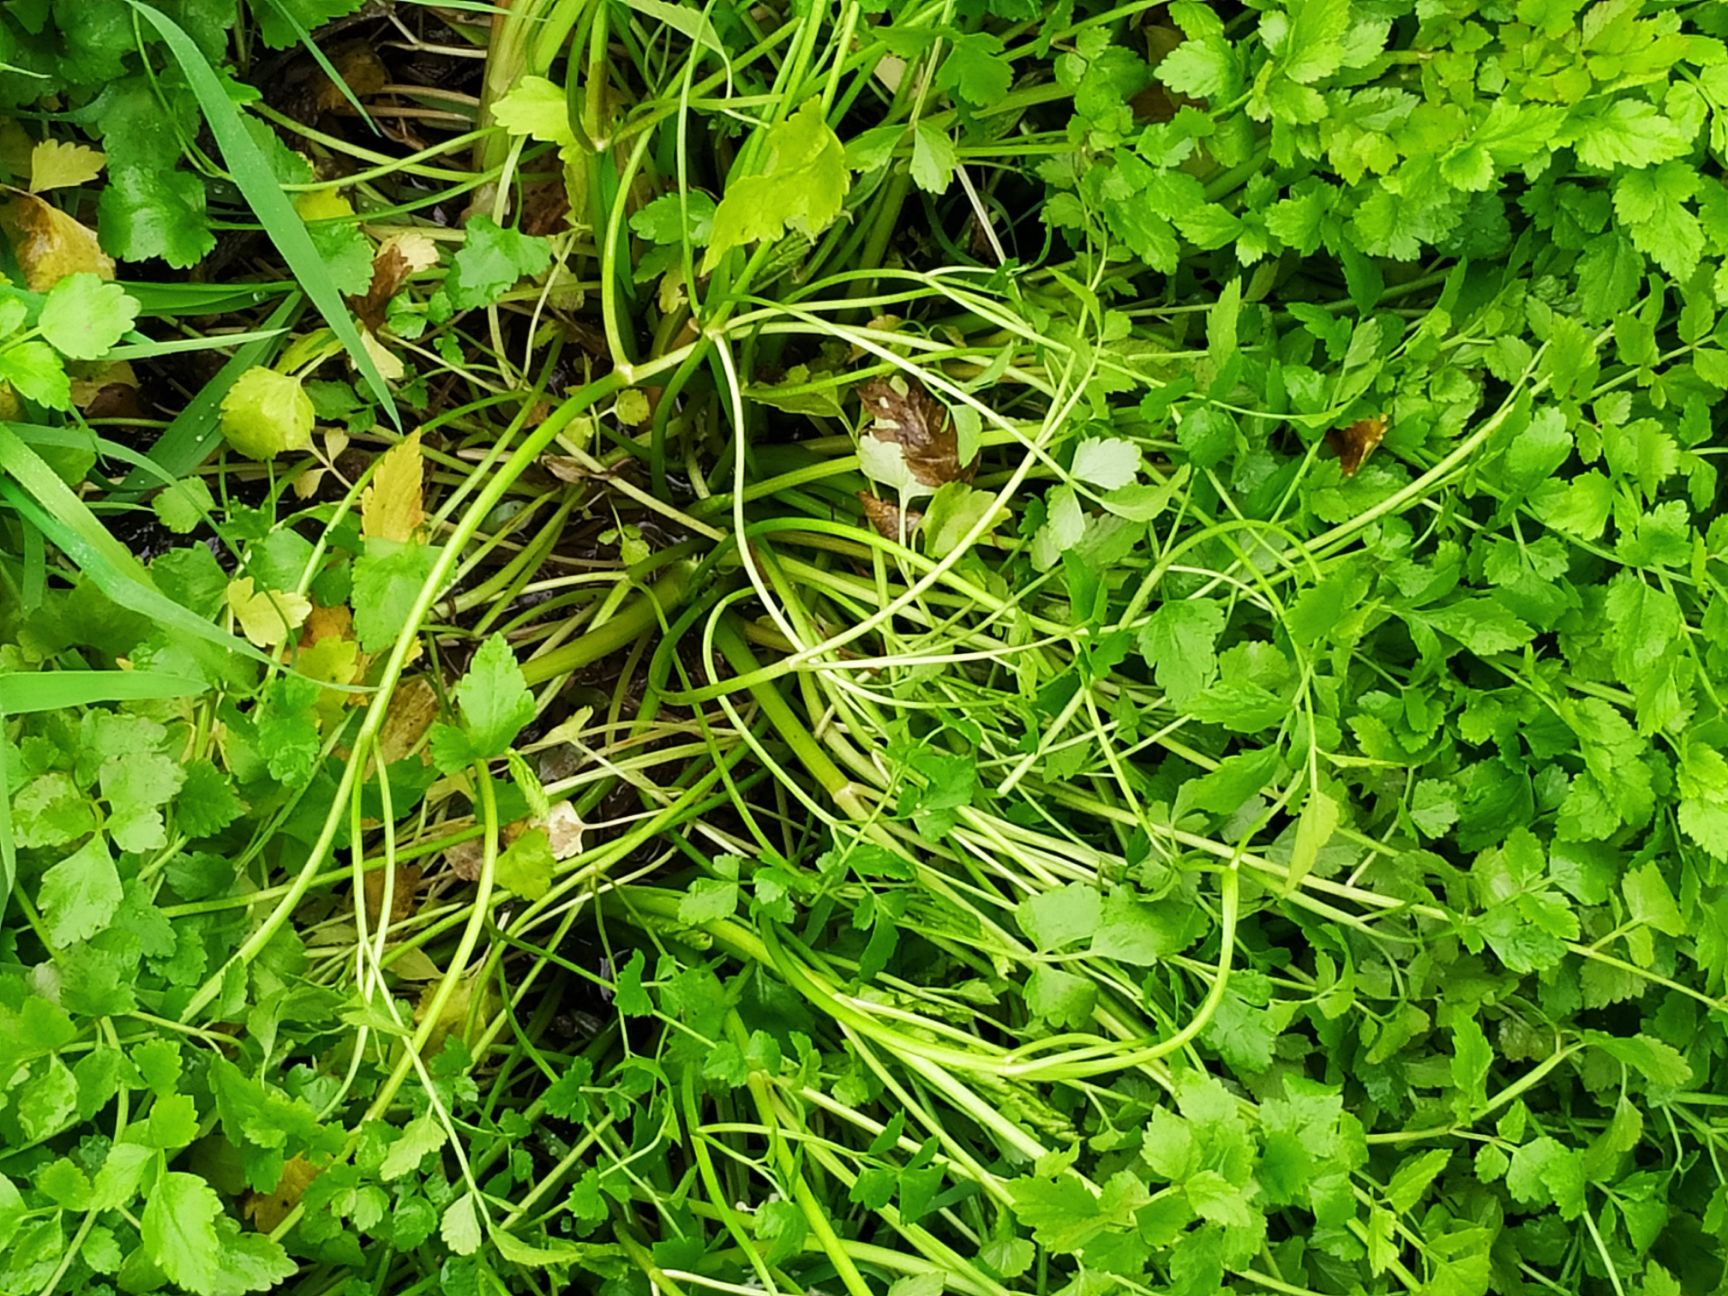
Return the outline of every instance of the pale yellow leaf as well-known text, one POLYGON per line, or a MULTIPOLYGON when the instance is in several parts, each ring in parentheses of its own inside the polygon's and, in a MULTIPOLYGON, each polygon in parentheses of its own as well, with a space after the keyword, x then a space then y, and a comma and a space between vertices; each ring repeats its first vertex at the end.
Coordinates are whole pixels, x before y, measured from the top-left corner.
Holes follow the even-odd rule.
POLYGON ((257 591, 252 577, 241 577, 230 581, 227 590, 228 605, 246 638, 258 647, 274 647, 286 642, 295 630, 305 622, 312 609, 310 601, 302 595, 279 591, 257 591))
POLYGON ((106 159, 104 153, 85 145, 49 139, 35 144, 30 157, 30 189, 36 193, 58 188, 76 187, 95 179, 105 165, 106 159))
POLYGON ((405 367, 401 359, 393 352, 383 345, 369 329, 361 329, 362 345, 382 376, 388 381, 400 381, 405 375, 405 367))
POLYGON ((362 493, 361 504, 362 536, 399 541, 408 541, 424 520, 422 502, 423 480, 423 461, 420 448, 420 433, 416 431, 385 453, 378 462, 371 483, 362 493))
POLYGON ((426 234, 414 231, 390 237, 381 250, 394 248, 413 273, 433 268, 440 262, 437 243, 426 234))

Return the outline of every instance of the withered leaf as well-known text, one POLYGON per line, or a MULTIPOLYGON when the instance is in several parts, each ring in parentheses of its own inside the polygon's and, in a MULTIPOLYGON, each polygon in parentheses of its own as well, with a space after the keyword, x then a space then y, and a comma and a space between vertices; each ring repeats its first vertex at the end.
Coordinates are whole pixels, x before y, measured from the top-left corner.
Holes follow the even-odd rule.
POLYGON ((352 613, 347 606, 338 605, 330 607, 314 606, 302 628, 301 645, 308 648, 326 638, 352 638, 352 613))
POLYGON ((923 517, 922 512, 914 510, 902 510, 899 505, 883 499, 868 491, 858 491, 857 495, 867 519, 880 534, 890 539, 903 540, 919 525, 923 517))
POLYGON ((552 806, 544 824, 554 860, 563 861, 581 852, 586 826, 573 806, 567 801, 562 801, 552 806))
POLYGON ((591 479, 592 474, 588 472, 580 460, 573 457, 548 455, 540 457, 540 464, 558 480, 569 483, 581 483, 591 479))
POLYGON ((438 698, 430 683, 417 675, 399 687, 391 700, 377 744, 377 759, 387 765, 403 758, 415 747, 437 716, 439 707, 438 698))
POLYGON ((436 247, 428 237, 418 234, 409 234, 394 238, 383 245, 373 259, 372 276, 368 290, 364 297, 349 298, 350 306, 365 325, 375 333, 383 328, 389 303, 412 274, 436 264, 438 259, 436 247))
POLYGON ((296 1154, 285 1162, 276 1187, 269 1193, 247 1192, 243 1202, 243 1212, 259 1232, 269 1233, 275 1230, 299 1203, 306 1189, 321 1171, 302 1155, 296 1154))
MULTIPOLYGON (((395 879, 391 894, 390 923, 399 923, 413 916, 418 905, 418 889, 423 870, 417 865, 405 864, 395 867, 395 879)), ((375 869, 366 873, 364 880, 365 903, 372 924, 378 924, 385 890, 385 874, 383 869, 375 869)))
POLYGON ((1326 433, 1326 444, 1339 455, 1341 472, 1346 476, 1354 476, 1383 439, 1387 428, 1387 420, 1383 414, 1356 421, 1344 428, 1333 428, 1326 433))
POLYGON ((964 465, 959 462, 957 433, 949 410, 915 381, 898 374, 888 378, 873 378, 859 385, 858 393, 864 412, 873 419, 867 435, 880 443, 898 447, 911 479, 932 490, 951 481, 969 481, 976 473, 977 461, 964 465))
POLYGON ((444 852, 444 861, 458 880, 470 882, 477 881, 482 871, 484 847, 479 840, 468 840, 456 844, 444 852))
POLYGON ((35 195, 19 193, 0 210, 0 224, 9 238, 30 291, 45 292, 67 274, 90 271, 106 281, 115 278, 115 263, 99 247, 95 232, 35 195))

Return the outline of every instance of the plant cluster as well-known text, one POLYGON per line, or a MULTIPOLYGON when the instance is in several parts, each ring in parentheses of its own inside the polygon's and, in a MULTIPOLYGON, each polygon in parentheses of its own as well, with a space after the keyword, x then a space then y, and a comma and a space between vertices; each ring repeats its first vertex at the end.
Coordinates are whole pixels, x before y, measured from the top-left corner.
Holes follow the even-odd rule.
POLYGON ((351 0, 22 0, 0 15, 0 230, 0 905, 0 1293, 837 1293, 848 1296, 1675 1295, 1728 1287, 1721 1086, 1728 1077, 1728 543, 1714 414, 1728 388, 1728 6, 1623 0, 811 1, 544 0, 363 6, 351 0))

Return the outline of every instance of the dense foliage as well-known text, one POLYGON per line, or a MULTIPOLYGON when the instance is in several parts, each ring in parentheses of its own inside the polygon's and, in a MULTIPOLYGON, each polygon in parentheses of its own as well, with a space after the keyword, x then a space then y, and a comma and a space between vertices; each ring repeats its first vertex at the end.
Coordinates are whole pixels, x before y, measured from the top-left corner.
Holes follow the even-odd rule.
POLYGON ((898 1296, 1678 1294, 1728 1287, 1722 1116, 1728 1072, 1728 547, 1715 412, 1728 385, 1728 7, 1711 0, 1296 0, 1225 4, 1012 0, 517 0, 509 6, 290 0, 18 0, 0 11, 0 271, 0 905, 0 1293, 815 1292, 898 1296))

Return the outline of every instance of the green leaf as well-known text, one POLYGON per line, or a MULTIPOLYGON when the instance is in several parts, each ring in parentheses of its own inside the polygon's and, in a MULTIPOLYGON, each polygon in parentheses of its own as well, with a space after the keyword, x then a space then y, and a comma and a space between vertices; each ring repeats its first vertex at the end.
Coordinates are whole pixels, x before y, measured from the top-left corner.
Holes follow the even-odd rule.
POLYGON ((569 103, 563 88, 545 77, 531 74, 520 78, 512 88, 492 104, 492 116, 511 135, 524 136, 563 147, 576 147, 577 141, 569 120, 569 103))
POLYGON ((662 246, 680 245, 687 237, 692 246, 705 246, 711 238, 716 204, 708 195, 698 190, 664 194, 646 204, 630 217, 630 227, 637 236, 662 246))
POLYGON ((498 859, 496 867, 497 883, 506 889, 528 899, 541 899, 550 888, 555 860, 547 830, 542 827, 531 827, 516 838, 498 859))
POLYGON ((1423 614, 1423 618, 1437 630, 1454 638, 1475 653, 1485 655, 1515 650, 1531 642, 1536 633, 1501 603, 1490 597, 1464 599, 1439 609, 1423 614))
POLYGON ((439 1230, 441 1238, 455 1255, 470 1255, 479 1249, 482 1239, 481 1226, 474 1192, 469 1191, 456 1198, 444 1211, 439 1230))
POLYGON ((1653 1084, 1677 1088, 1691 1082, 1693 1071, 1685 1057, 1671 1045, 1648 1035, 1641 1034, 1629 1037, 1616 1037, 1597 1031, 1585 1031, 1582 1036, 1589 1044, 1628 1066, 1653 1084))
POLYGON ((1302 0, 1285 10, 1275 10, 1262 16, 1259 33, 1288 77, 1297 82, 1310 83, 1329 75, 1338 69, 1344 56, 1343 38, 1350 22, 1350 0, 1302 0))
POLYGON ((1231 93, 1240 76, 1231 46, 1219 36, 1207 36, 1197 39, 1191 38, 1176 46, 1156 65, 1155 74, 1162 83, 1179 94, 1202 99, 1231 93))
POLYGON ((1158 686, 1166 692, 1174 706, 1183 707, 1203 689, 1218 669, 1215 646, 1225 624, 1225 611, 1215 602, 1197 600, 1165 602, 1155 609, 1139 632, 1137 641, 1138 651, 1152 669, 1158 686))
POLYGON ((114 861, 104 838, 96 834, 77 851, 50 867, 43 876, 38 897, 50 939, 61 947, 85 939, 106 928, 119 909, 123 896, 122 885, 114 861))
POLYGON ((914 182, 927 193, 938 194, 944 192, 952 182, 958 159, 957 150, 947 132, 921 119, 913 129, 913 149, 910 168, 914 182))
POLYGON ((1091 437, 1083 440, 1076 446, 1070 471, 1077 478, 1103 491, 1111 491, 1128 485, 1136 480, 1142 461, 1141 451, 1136 443, 1120 438, 1091 437))
POLYGON ((77 360, 95 360, 103 356, 131 329, 139 310, 138 303, 120 285, 104 282, 94 273, 80 272, 67 276, 56 283, 44 300, 39 324, 43 337, 66 357, 77 360))
POLYGON ((983 535, 987 537, 992 529, 1007 519, 1007 512, 999 506, 995 492, 975 488, 955 480, 940 485, 925 507, 921 531, 925 552, 935 558, 941 558, 955 551, 973 529, 985 523, 983 535))
POLYGON ((172 532, 183 535, 193 532, 214 514, 216 502, 204 477, 194 476, 171 484, 158 493, 151 501, 151 507, 160 521, 172 532))
POLYGON ((360 8, 365 0, 247 0, 266 46, 277 49, 285 48, 299 42, 304 36, 360 8))
POLYGON ((1191 780, 1181 787, 1177 801, 1179 809, 1197 808, 1221 815, 1232 814, 1259 792, 1272 777, 1278 765, 1278 753, 1273 747, 1260 750, 1236 753, 1222 760, 1214 770, 1199 778, 1191 780))
POLYGON ((838 217, 851 182, 841 144, 824 119, 820 99, 809 98, 793 113, 767 130, 764 147, 766 159, 759 173, 731 179, 715 213, 713 238, 702 263, 702 273, 711 273, 726 252, 755 242, 782 238, 788 228, 812 239, 838 217))
POLYGON ((454 269, 446 288, 451 303, 458 311, 493 305, 522 278, 542 275, 551 264, 550 243, 546 238, 524 234, 517 229, 501 227, 487 215, 476 215, 468 221, 463 245, 454 256, 454 269))
POLYGON ((1076 881, 1053 891, 1032 895, 1020 901, 1016 909, 1016 918, 1021 929, 1040 950, 1051 950, 1092 936, 1098 931, 1102 915, 1102 898, 1096 888, 1076 881))
MULTIPOLYGON (((198 176, 154 162, 130 163, 123 161, 113 166, 108 183, 102 189, 99 208, 102 242, 117 255, 132 262, 160 258, 170 266, 182 270, 195 265, 214 249, 217 241, 208 221, 204 185, 198 176)), ((114 150, 114 155, 124 159, 124 150, 114 150)), ((146 111, 157 112, 153 101, 146 111)))
POLYGON ((1130 887, 1118 886, 1105 897, 1097 926, 1091 940, 1090 951, 1095 956, 1139 966, 1150 966, 1187 948, 1198 936, 1192 912, 1184 912, 1179 906, 1142 900, 1130 887))
POLYGON ((0 352, 0 382, 8 383, 23 397, 53 409, 69 409, 71 405, 70 385, 59 355, 44 341, 26 340, 13 343, 0 352))
MULTIPOLYGON (((1582 163, 1605 171, 1622 167, 1647 168, 1682 154, 1690 144, 1686 132, 1649 103, 1636 97, 1594 97, 1575 111, 1571 124, 1572 144, 1582 163)), ((1640 172, 1623 172, 1622 179, 1640 172)))
POLYGON ((1678 937, 1686 934, 1687 926, 1657 863, 1652 861, 1626 874, 1622 882, 1622 890, 1634 921, 1648 925, 1668 935, 1678 937))
POLYGON ((1700 177, 1688 166, 1674 161, 1651 170, 1630 170, 1619 177, 1614 186, 1614 211, 1637 247, 1676 279, 1688 277, 1700 262, 1705 242, 1700 222, 1687 206, 1701 185, 1700 177))
POLYGON ((678 905, 678 918, 681 923, 696 926, 731 917, 737 909, 738 887, 734 880, 715 878, 698 878, 691 883, 678 905))
POLYGON ((535 702, 509 644, 502 635, 492 635, 481 645, 455 692, 462 719, 460 731, 448 725, 435 726, 430 737, 435 760, 442 772, 453 773, 466 766, 503 756, 518 733, 534 716, 535 702))
POLYGON ((200 1296, 240 1296, 244 1293, 269 1290, 298 1270, 279 1244, 260 1234, 242 1235, 236 1225, 224 1215, 220 1198, 203 1178, 182 1172, 164 1172, 148 1195, 141 1217, 141 1232, 145 1254, 172 1282, 200 1296))
POLYGON ((1433 1182, 1446 1167, 1452 1158, 1452 1150, 1445 1148, 1438 1148, 1410 1158, 1398 1167, 1386 1187, 1386 1198, 1393 1210, 1404 1215, 1414 1210, 1433 1182))
POLYGON ((954 33, 949 38, 949 50, 937 73, 934 84, 937 90, 974 107, 986 107, 996 102, 1012 86, 1013 68, 1002 55, 1004 47, 1001 37, 986 32, 954 33))
POLYGON ((435 1112, 430 1109, 407 1123, 380 1163, 378 1171, 380 1179, 387 1183, 401 1178, 418 1169, 427 1156, 440 1150, 447 1140, 447 1131, 435 1112))
POLYGON ((1555 1204, 1563 1220, 1576 1219, 1585 1207, 1585 1178, 1580 1155, 1552 1137, 1543 1136, 1516 1149, 1506 1174, 1507 1188, 1515 1199, 1523 1203, 1555 1204))
POLYGON ((1057 1027, 1081 1027, 1090 1021, 1096 1000, 1096 986, 1086 978, 1052 966, 1039 966, 1033 970, 1027 982, 1024 993, 1027 1006, 1034 1016, 1057 1027))
POLYGON ((1341 814, 1338 802, 1327 792, 1316 789, 1309 796, 1299 819, 1291 851, 1287 878, 1282 891, 1287 895, 1294 892, 1311 871, 1321 849, 1330 840, 1340 821, 1341 814))
POLYGON ((364 552, 355 560, 353 574, 354 627, 361 648, 372 654, 392 644, 407 625, 412 610, 426 581, 430 578, 438 560, 437 548, 416 542, 402 543, 375 539, 366 541, 364 552))

